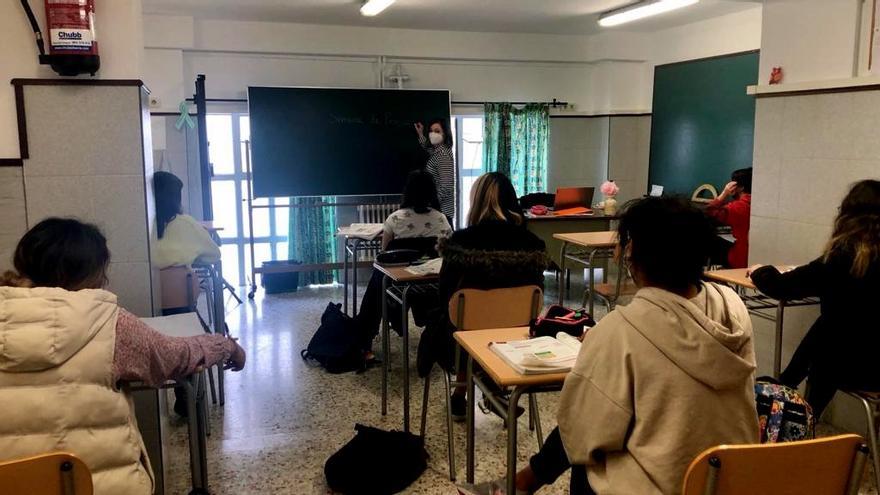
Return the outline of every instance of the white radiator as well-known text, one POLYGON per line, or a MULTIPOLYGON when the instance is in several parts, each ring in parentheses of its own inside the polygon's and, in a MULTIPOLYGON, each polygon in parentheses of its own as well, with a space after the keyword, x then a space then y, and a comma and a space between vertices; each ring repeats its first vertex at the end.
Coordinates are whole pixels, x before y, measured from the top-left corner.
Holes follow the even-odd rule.
MULTIPOLYGON (((384 223, 387 217, 399 208, 399 204, 381 204, 357 205, 358 223, 384 223)), ((362 250, 358 252, 357 257, 358 261, 366 261, 374 259, 380 249, 370 249, 368 250, 362 250)))
POLYGON ((358 223, 384 223, 386 219, 390 214, 399 209, 399 205, 395 204, 371 204, 367 205, 357 205, 358 219, 358 223))

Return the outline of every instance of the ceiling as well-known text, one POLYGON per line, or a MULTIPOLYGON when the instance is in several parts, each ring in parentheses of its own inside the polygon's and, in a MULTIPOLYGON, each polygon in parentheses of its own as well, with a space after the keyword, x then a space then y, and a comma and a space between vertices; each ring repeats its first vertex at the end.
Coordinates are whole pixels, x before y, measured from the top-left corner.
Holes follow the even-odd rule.
MULTIPOLYGON (((372 18, 359 15, 360 0, 142 0, 144 12, 150 14, 190 15, 198 18, 288 22, 319 24, 445 30, 458 31, 509 32, 557 34, 592 34, 601 30, 596 22, 599 13, 632 3, 634 0, 399 0, 380 15, 372 18)), ((654 31, 744 10, 755 7, 761 1, 753 0, 703 0, 696 5, 648 19, 611 29, 631 31, 654 31)))

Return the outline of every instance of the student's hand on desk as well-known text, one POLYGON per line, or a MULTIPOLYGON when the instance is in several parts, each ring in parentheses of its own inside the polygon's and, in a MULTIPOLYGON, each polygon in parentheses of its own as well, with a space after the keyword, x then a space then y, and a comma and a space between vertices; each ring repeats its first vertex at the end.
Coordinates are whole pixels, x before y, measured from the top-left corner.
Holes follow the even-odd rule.
POLYGON ((240 371, 244 368, 246 361, 246 354, 243 348, 235 341, 235 348, 229 359, 226 364, 225 369, 229 369, 233 371, 240 371))
POLYGON ((750 277, 753 272, 760 268, 764 266, 765 265, 759 264, 753 264, 747 271, 745 276, 750 277))

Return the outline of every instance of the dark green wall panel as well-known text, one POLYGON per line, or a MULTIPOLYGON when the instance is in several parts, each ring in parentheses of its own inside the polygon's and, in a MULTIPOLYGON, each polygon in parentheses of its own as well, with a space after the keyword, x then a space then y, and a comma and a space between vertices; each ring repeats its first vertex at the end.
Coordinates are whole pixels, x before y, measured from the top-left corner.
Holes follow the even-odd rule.
POLYGON ((726 184, 732 171, 752 165, 754 130, 755 101, 753 96, 746 95, 746 86, 757 84, 759 55, 757 51, 734 55, 659 66, 655 70, 653 102, 649 184, 664 185, 665 192, 690 195, 698 185, 709 183, 721 188, 726 184))

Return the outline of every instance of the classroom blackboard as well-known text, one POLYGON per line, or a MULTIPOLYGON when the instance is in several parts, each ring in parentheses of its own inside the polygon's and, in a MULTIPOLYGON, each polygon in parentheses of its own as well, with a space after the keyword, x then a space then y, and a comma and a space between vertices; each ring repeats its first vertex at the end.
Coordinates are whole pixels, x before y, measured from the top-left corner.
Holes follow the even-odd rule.
POLYGON ((658 66, 655 68, 649 174, 649 184, 664 185, 664 193, 691 195, 698 186, 708 183, 720 188, 729 182, 732 170, 752 166, 755 110, 754 97, 746 94, 746 86, 757 84, 759 52, 748 52, 726 56, 658 66))
POLYGON ((448 90, 344 89, 338 88, 271 87, 248 87, 254 195, 258 197, 361 195, 380 194, 401 194, 408 170, 424 167, 428 155, 419 144, 413 124, 438 119, 450 120, 450 102, 448 90))

